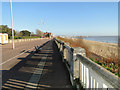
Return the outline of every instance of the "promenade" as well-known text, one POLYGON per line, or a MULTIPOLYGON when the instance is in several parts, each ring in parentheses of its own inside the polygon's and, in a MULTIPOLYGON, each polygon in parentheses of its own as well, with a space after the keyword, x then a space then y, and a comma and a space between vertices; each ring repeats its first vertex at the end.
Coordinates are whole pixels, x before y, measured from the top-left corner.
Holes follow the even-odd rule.
MULTIPOLYGON (((48 40, 38 41, 31 44, 27 45, 27 49, 32 47, 32 49, 26 50, 23 49, 21 52, 22 54, 18 56, 15 55, 18 54, 21 49, 20 50, 16 50, 16 52, 12 53, 14 54, 2 51, 4 57, 2 63, 2 70, 1 68, 2 74, 2 88, 5 89, 42 89, 52 89, 61 88, 72 89, 72 86, 70 80, 69 74, 67 69, 65 65, 62 61, 62 58, 57 47, 57 46, 53 40, 50 40, 46 39, 48 40), (32 46, 36 46, 39 45, 41 49, 37 54, 32 46), (10 58, 14 60, 8 60, 9 57, 12 57, 10 58), (5 53, 7 54, 5 57, 5 53), (12 58, 14 57, 13 56, 15 56, 17 57, 12 58), (12 56, 10 55, 14 55, 12 56)), ((3 50, 9 48, 8 46, 7 48, 3 48, 3 50)), ((8 51, 11 52, 12 52, 12 50, 8 51)), ((18 47, 19 48, 20 48, 19 44, 18 47)), ((26 41, 25 43, 27 43, 26 41)), ((25 47, 24 45, 23 47, 25 47)))

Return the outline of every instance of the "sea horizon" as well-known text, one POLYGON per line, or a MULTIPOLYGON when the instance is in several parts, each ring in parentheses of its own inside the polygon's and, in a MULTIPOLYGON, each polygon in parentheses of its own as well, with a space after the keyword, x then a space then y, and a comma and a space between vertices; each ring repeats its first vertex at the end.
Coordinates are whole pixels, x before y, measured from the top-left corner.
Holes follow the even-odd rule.
POLYGON ((113 43, 117 44, 118 42, 118 36, 86 36, 88 37, 83 37, 83 39, 87 40, 96 41, 108 43, 113 43))

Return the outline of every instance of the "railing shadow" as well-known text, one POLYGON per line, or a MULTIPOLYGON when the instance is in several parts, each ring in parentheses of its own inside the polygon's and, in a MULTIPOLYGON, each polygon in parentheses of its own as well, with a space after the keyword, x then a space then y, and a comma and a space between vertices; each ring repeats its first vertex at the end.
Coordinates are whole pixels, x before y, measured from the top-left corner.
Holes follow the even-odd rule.
MULTIPOLYGON (((40 51, 39 53, 36 53, 33 51, 29 52, 25 52, 30 54, 26 57, 24 58, 20 57, 16 60, 22 60, 13 67, 9 70, 2 70, 2 89, 12 89, 10 90, 19 89, 35 89, 39 87, 43 88, 47 88, 51 87, 49 85, 45 85, 39 84, 39 86, 36 85, 36 83, 31 83, 30 80, 33 74, 41 76, 40 75, 42 74, 40 73, 43 68, 43 67, 42 63, 47 62, 51 62, 50 60, 48 61, 47 58, 44 59, 43 57, 46 57, 46 55, 46 54, 50 54, 47 56, 49 60, 50 57, 52 60, 52 53, 47 53, 40 51)), ((40 47, 40 48, 44 48, 45 46, 46 45, 50 42, 49 41, 45 43, 41 46, 40 47)), ((48 66, 44 66, 46 69, 47 72, 47 67, 50 67, 48 66)), ((44 50, 46 49, 42 49, 44 50)))

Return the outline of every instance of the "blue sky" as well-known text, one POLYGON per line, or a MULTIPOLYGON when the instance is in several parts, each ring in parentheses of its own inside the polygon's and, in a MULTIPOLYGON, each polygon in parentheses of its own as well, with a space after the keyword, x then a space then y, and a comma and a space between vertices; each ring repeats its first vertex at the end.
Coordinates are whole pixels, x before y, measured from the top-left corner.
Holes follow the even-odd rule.
MULTIPOLYGON (((55 34, 56 35, 85 35, 89 36, 98 35, 108 35, 106 36, 113 35, 117 35, 118 33, 118 3, 116 2, 57 2, 59 3, 51 2, 13 2, 13 17, 14 29, 19 31, 23 30, 27 30, 26 29, 32 32, 35 32, 37 28, 45 32, 51 32, 55 34), (44 21, 44 24, 41 24, 41 19, 43 23, 44 21)), ((10 27, 11 27, 10 5, 11 4, 7 2, 3 2, 2 5, 2 24, 7 25, 10 27)))

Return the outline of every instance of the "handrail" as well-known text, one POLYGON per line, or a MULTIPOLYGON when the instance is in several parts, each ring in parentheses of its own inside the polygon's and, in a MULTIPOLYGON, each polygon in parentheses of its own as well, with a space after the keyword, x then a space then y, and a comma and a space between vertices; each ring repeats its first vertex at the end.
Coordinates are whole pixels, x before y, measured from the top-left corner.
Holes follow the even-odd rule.
POLYGON ((108 71, 101 66, 92 61, 88 58, 85 55, 85 50, 82 48, 78 47, 72 48, 68 45, 62 41, 61 41, 57 39, 55 39, 55 43, 56 43, 61 54, 63 61, 66 65, 66 66, 68 69, 70 76, 70 78, 72 85, 77 84, 77 86, 79 85, 78 90, 80 87, 80 85, 78 83, 74 83, 74 82, 76 79, 80 81, 78 81, 85 89, 88 88, 107 88, 105 89, 110 88, 117 90, 120 90, 120 78, 116 76, 112 73, 108 71))
POLYGON ((73 48, 69 47, 71 46, 66 45, 66 43, 64 43, 64 42, 57 39, 55 39, 55 43, 57 44, 59 50, 62 57, 62 61, 65 63, 70 75, 70 79, 73 86, 73 79, 74 81, 73 72, 73 63, 72 65, 73 61, 73 48))
POLYGON ((120 78, 116 76, 99 65, 92 61, 88 58, 80 55, 81 54, 77 54, 76 58, 80 61, 80 65, 81 71, 83 71, 83 73, 81 72, 80 74, 81 78, 81 82, 85 87, 86 88, 109 88, 120 89, 120 78), (84 77, 89 77, 85 79, 88 79, 86 80, 84 80, 84 77), (92 85, 93 83, 95 85, 92 85), (85 81, 89 81, 87 82, 85 81), (90 80, 91 82, 89 82, 90 80), (92 82, 92 84, 90 83, 92 82))

